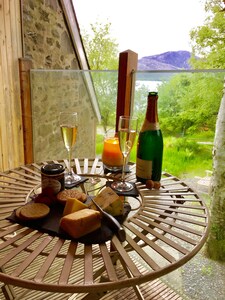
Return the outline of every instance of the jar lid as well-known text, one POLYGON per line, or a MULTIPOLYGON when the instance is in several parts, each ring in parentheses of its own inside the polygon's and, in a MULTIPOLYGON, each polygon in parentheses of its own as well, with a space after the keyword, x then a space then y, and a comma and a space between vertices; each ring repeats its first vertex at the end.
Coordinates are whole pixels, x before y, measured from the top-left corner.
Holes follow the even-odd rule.
POLYGON ((65 169, 63 165, 54 163, 50 164, 47 164, 41 167, 41 172, 45 174, 51 175, 58 174, 62 173, 65 169))

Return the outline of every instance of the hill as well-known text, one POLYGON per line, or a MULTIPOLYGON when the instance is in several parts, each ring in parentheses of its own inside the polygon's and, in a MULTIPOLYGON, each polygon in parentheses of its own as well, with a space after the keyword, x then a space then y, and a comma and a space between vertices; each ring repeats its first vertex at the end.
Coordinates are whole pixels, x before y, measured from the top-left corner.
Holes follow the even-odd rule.
POLYGON ((142 58, 138 60, 138 69, 139 71, 150 70, 172 70, 187 69, 191 69, 191 68, 188 62, 192 54, 188 51, 169 51, 164 53, 156 55, 142 57, 142 58))

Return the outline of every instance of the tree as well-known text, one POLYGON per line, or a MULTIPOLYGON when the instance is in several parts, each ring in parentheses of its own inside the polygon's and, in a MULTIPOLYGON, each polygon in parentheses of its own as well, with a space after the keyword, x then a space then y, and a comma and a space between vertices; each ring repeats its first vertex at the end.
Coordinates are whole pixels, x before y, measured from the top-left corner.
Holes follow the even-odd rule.
POLYGON ((222 99, 218 117, 216 127, 213 155, 214 155, 213 164, 212 190, 212 196, 211 219, 212 224, 211 229, 207 243, 207 248, 209 256, 214 259, 218 260, 225 261, 225 203, 225 178, 224 174, 225 166, 225 93, 222 99))
POLYGON ((139 130, 144 121, 146 110, 147 104, 147 100, 149 89, 145 85, 138 83, 137 84, 135 92, 135 98, 133 110, 134 114, 138 119, 138 128, 139 130))
POLYGON ((207 16, 204 25, 196 28, 191 31, 190 36, 192 44, 192 49, 193 55, 191 59, 191 63, 195 68, 202 69, 206 68, 207 69, 213 68, 218 69, 225 68, 225 16, 225 12, 223 9, 225 5, 223 0, 206 0, 205 9, 207 16), (200 59, 196 59, 196 55, 200 57, 200 59))
POLYGON ((111 23, 102 24, 102 23, 97 22, 93 24, 90 24, 91 28, 91 33, 86 33, 88 32, 84 30, 82 35, 84 44, 86 51, 90 68, 93 72, 92 73, 92 77, 97 97, 99 104, 102 117, 101 123, 103 126, 105 133, 110 125, 114 128, 115 122, 115 112, 117 93, 117 72, 107 71, 108 70, 118 70, 118 57, 119 59, 118 45, 115 40, 110 35, 111 23), (101 70, 101 72, 94 72, 97 70, 101 70))
POLYGON ((216 119, 222 95, 221 89, 223 81, 221 74, 209 73, 204 73, 186 73, 174 75, 168 82, 164 82, 158 89, 160 97, 159 105, 160 125, 164 133, 165 134, 175 136, 181 135, 182 136, 195 133, 196 131, 200 132, 207 131, 213 135, 215 128, 216 119))
POLYGON ((93 24, 90 24, 91 29, 91 33, 89 33, 85 30, 82 30, 82 37, 85 47, 86 52, 88 57, 88 60, 91 70, 118 70, 118 45, 115 39, 110 36, 111 27, 111 23, 106 23, 104 24, 97 21, 93 24))
MULTIPOLYGON (((211 229, 207 243, 207 250, 210 257, 218 260, 225 261, 225 180, 224 172, 225 168, 225 94, 223 96, 220 106, 216 126, 213 155, 213 166, 212 189, 211 223, 212 223, 211 229)), ((225 68, 225 32, 224 1, 220 0, 207 0, 205 6, 208 16, 204 25, 192 31, 191 36, 193 43, 193 51, 195 55, 199 55, 202 57, 198 60, 192 58, 192 62, 195 67, 202 68, 202 67, 209 68, 225 68)))

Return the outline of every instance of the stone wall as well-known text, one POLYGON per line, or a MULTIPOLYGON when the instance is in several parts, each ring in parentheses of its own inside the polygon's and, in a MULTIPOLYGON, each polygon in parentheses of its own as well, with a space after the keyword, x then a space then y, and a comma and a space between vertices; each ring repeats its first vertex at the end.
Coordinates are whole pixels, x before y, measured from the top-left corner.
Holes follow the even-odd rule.
POLYGON ((82 80, 83 72, 73 70, 61 71, 44 71, 32 70, 31 75, 32 101, 33 127, 33 142, 35 146, 34 161, 68 158, 62 141, 59 123, 59 111, 78 111, 78 128, 77 141, 73 152, 73 156, 80 157, 94 157, 95 141, 96 127, 94 126, 96 122, 92 109, 90 109, 90 101, 87 95, 84 85, 80 83, 82 80))
POLYGON ((58 123, 58 119, 59 111, 66 110, 73 110, 78 112, 79 120, 78 136, 75 148, 74 155, 78 157, 95 157, 95 145, 96 125, 97 121, 87 89, 81 73, 73 70, 78 70, 79 68, 76 56, 64 18, 62 10, 59 4, 58 0, 23 0, 23 23, 24 47, 25 57, 32 61, 32 68, 40 71, 32 70, 31 76, 32 111, 33 131, 34 161, 57 159, 61 159, 67 157, 61 139, 58 123), (60 71, 51 71, 56 69, 60 71))
POLYGON ((69 32, 65 23, 63 13, 58 0, 23 0, 23 23, 24 45, 25 57, 31 59, 33 69, 79 69, 76 56, 71 41, 69 32))

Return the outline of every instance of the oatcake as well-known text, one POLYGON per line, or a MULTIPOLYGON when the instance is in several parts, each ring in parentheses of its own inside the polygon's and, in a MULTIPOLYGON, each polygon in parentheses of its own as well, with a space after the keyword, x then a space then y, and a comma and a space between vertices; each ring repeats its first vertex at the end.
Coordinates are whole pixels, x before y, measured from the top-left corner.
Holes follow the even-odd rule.
POLYGON ((19 217, 20 217, 24 220, 34 220, 42 218, 48 215, 50 211, 50 209, 46 204, 40 203, 30 203, 28 204, 23 206, 18 213, 19 217))
POLYGON ((84 193, 78 190, 74 190, 70 189, 72 190, 64 190, 58 193, 57 196, 57 200, 61 203, 65 205, 68 198, 75 198, 82 202, 85 202, 87 198, 87 195, 84 193))

